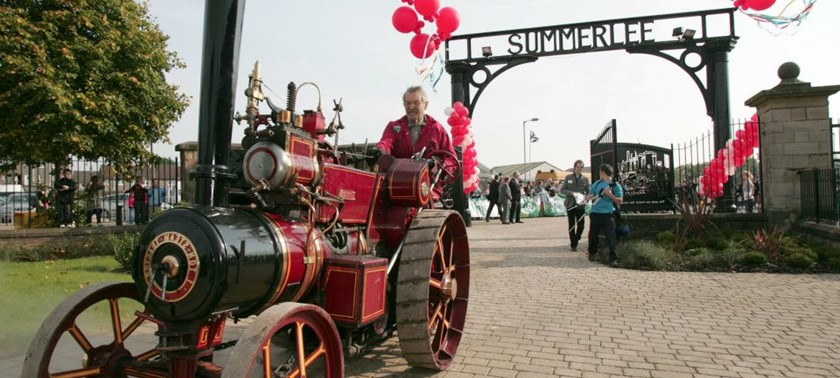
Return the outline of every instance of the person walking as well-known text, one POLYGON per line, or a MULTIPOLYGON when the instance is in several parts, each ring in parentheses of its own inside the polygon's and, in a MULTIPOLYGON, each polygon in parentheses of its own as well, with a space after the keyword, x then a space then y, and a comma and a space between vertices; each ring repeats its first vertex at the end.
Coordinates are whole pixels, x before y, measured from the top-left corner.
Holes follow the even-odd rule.
POLYGON ((74 227, 72 209, 75 193, 79 185, 73 179, 73 172, 69 169, 64 169, 62 172, 62 177, 55 181, 54 185, 54 189, 58 191, 57 197, 57 201, 59 216, 59 227, 74 227))
POLYGON ((614 219, 613 215, 617 206, 620 206, 623 200, 623 190, 621 186, 612 181, 613 169, 609 164, 601 164, 599 171, 600 179, 591 185, 590 191, 586 199, 596 199, 592 206, 590 213, 590 228, 588 237, 589 241, 588 250, 590 261, 593 261, 598 251, 598 237, 602 229, 605 235, 607 244, 609 250, 608 263, 613 264, 617 261, 616 248, 617 242, 614 219))
POLYGON ((93 215, 96 215, 97 223, 98 227, 102 225, 102 217, 103 213, 102 204, 102 194, 104 189, 104 185, 98 175, 93 175, 85 188, 86 204, 86 213, 85 226, 90 227, 92 224, 92 219, 93 215))
POLYGON ((513 177, 509 180, 509 184, 511 195, 510 209, 510 213, 507 220, 511 223, 525 223, 520 220, 521 212, 521 202, 522 192, 519 181, 520 176, 519 172, 514 172, 513 177))
POLYGON ((745 207, 746 213, 753 213, 756 201, 755 200, 755 196, 756 188, 753 180, 753 176, 751 172, 745 169, 741 173, 741 188, 743 202, 745 207))
POLYGON ((499 204, 499 189, 500 185, 499 181, 500 179, 500 175, 495 175, 489 185, 488 193, 487 198, 489 203, 485 218, 486 222, 490 222, 490 216, 494 206, 501 212, 501 207, 499 204))
POLYGON ((152 187, 148 190, 150 212, 153 213, 160 208, 165 201, 166 197, 166 189, 159 186, 159 183, 157 179, 152 179, 152 187))
POLYGON ((565 197, 564 204, 567 212, 568 222, 568 228, 571 245, 571 251, 577 251, 577 247, 582 236, 582 233, 585 226, 585 208, 583 200, 590 190, 590 183, 588 178, 582 175, 584 163, 581 159, 574 162, 573 173, 566 176, 561 186, 561 192, 565 197))
POLYGON ((500 211, 500 217, 503 224, 509 224, 511 223, 508 219, 511 206, 512 196, 511 188, 509 183, 510 179, 508 177, 504 177, 499 187, 499 199, 498 199, 500 211))
POLYGON ((143 176, 138 176, 135 181, 134 185, 124 192, 129 193, 134 203, 135 216, 134 218, 135 224, 140 225, 148 223, 148 190, 145 186, 145 181, 143 176))

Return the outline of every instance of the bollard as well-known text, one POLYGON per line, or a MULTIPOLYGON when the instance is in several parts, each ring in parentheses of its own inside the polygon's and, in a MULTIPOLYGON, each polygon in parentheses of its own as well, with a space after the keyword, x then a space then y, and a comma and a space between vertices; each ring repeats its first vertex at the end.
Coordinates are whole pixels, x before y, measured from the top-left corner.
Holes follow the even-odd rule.
POLYGON ((120 227, 123 223, 123 206, 121 205, 117 205, 116 208, 116 225, 120 227))

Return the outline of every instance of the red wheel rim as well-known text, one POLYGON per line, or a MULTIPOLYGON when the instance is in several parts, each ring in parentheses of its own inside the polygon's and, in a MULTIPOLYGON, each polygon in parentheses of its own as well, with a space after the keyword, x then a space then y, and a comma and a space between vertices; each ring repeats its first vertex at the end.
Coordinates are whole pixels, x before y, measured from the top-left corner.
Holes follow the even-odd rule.
POLYGON ((327 314, 321 309, 315 306, 296 303, 284 303, 269 308, 259 316, 240 339, 225 368, 222 377, 270 377, 283 376, 292 378, 313 376, 311 367, 318 365, 317 376, 332 377, 343 377, 343 356, 341 343, 336 328, 327 314))
MULTIPOLYGON (((114 376, 123 375, 122 367, 129 362, 142 362, 147 361, 160 355, 155 348, 134 355, 125 346, 126 341, 144 321, 144 318, 136 316, 124 327, 121 318, 121 299, 131 300, 139 303, 135 286, 131 283, 101 283, 81 289, 63 301, 46 319, 36 334, 27 354, 27 358, 24 363, 22 377, 48 377, 114 376), (77 322, 78 317, 93 306, 107 300, 111 321, 111 341, 100 345, 94 345, 90 340, 90 336, 77 322), (50 371, 50 364, 58 344, 64 334, 68 334, 76 342, 86 361, 82 368, 59 371, 50 371)), ((123 311, 128 306, 122 306, 123 311)))

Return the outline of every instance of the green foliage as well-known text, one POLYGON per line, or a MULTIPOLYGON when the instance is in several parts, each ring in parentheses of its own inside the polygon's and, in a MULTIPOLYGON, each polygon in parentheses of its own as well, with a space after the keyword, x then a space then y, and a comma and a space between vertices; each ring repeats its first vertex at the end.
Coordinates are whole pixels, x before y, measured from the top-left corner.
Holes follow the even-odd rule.
POLYGON ((0 258, 4 261, 35 261, 69 259, 96 256, 115 256, 118 249, 124 254, 127 249, 129 256, 139 234, 126 234, 122 235, 83 235, 65 238, 59 241, 46 244, 23 246, 0 246, 0 258))
POLYGON ((673 231, 665 231, 658 233, 655 237, 655 241, 659 244, 665 246, 670 246, 674 244, 675 240, 675 236, 673 231))
POLYGON ((146 148, 150 141, 168 141, 168 132, 172 123, 180 117, 188 103, 187 97, 165 81, 164 73, 183 66, 175 53, 166 50, 167 37, 149 17, 147 4, 129 0, 4 1, 0 5, 0 107, 0 145, 4 146, 0 155, 2 161, 35 164, 46 162, 62 163, 71 155, 87 159, 106 158, 119 168, 125 168, 134 163, 147 161, 152 157, 146 148))
POLYGON ((748 268, 755 268, 763 266, 767 263, 767 257, 763 253, 756 251, 749 251, 741 256, 738 262, 741 265, 748 268))
POLYGON ((109 240, 112 247, 114 257, 124 271, 130 271, 132 262, 133 252, 139 236, 138 234, 123 234, 121 235, 109 235, 109 240))
MULTIPOLYGON (((683 237, 705 240, 714 227, 710 217, 713 211, 710 201, 705 198, 684 197, 673 203, 682 218, 677 222, 675 234, 678 241, 677 246, 679 246, 679 240, 683 237)), ((684 249, 691 249, 688 245, 684 249)), ((680 253, 683 249, 676 249, 680 253)))
POLYGON ((675 254, 659 245, 645 240, 639 241, 629 241, 620 243, 616 251, 619 257, 619 263, 621 267, 644 270, 668 270, 674 263, 675 254))
POLYGON ((703 241, 697 238, 692 238, 687 239, 684 249, 687 251, 705 247, 707 245, 703 241))
POLYGON ((718 251, 722 251, 728 248, 729 244, 728 240, 721 235, 710 235, 707 241, 706 246, 711 249, 718 251))
POLYGON ((829 259, 828 259, 825 264, 827 267, 833 271, 840 271, 840 257, 833 257, 829 259))
POLYGON ((784 233, 776 227, 770 233, 763 228, 756 231, 755 234, 751 234, 747 244, 754 250, 760 252, 766 256, 771 263, 778 264, 782 264, 784 257, 782 253, 782 244, 784 241, 784 233))
POLYGON ((784 261, 786 265, 794 269, 799 270, 804 270, 810 268, 815 263, 814 259, 807 255, 800 252, 796 252, 786 257, 784 261))

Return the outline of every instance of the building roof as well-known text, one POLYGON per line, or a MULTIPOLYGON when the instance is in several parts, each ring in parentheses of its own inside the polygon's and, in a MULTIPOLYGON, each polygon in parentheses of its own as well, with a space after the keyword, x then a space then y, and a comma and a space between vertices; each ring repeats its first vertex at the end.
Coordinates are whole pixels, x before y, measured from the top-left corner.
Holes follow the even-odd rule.
POLYGON ((543 161, 538 162, 533 162, 525 164, 519 163, 520 164, 515 164, 499 166, 493 168, 492 171, 498 174, 505 176, 509 176, 513 174, 513 172, 518 172, 522 173, 531 171, 535 169, 543 167, 544 165, 548 165, 548 170, 562 171, 562 169, 553 165, 553 164, 543 161))

